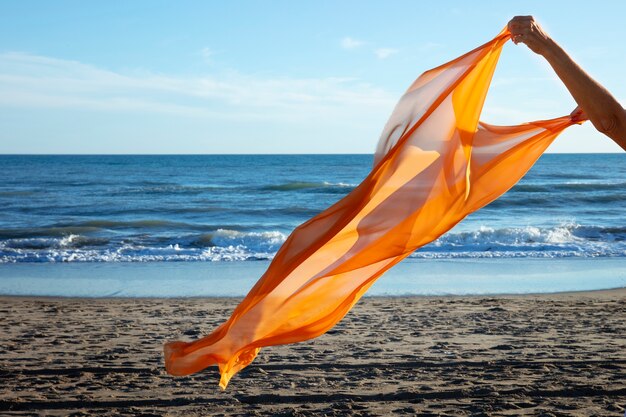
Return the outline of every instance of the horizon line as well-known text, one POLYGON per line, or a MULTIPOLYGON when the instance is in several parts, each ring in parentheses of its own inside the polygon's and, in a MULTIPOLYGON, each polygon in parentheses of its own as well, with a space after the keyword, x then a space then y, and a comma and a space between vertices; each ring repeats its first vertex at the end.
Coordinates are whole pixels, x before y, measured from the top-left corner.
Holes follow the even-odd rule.
MULTIPOLYGON (((0 156, 287 156, 291 155, 295 156, 312 155, 318 156, 325 155, 365 155, 372 156, 375 154, 373 153, 0 153, 0 156)), ((583 154, 590 155, 599 155, 620 154, 624 152, 615 151, 617 152, 545 152, 544 155, 547 154, 558 155, 556 154, 569 155, 583 154)))

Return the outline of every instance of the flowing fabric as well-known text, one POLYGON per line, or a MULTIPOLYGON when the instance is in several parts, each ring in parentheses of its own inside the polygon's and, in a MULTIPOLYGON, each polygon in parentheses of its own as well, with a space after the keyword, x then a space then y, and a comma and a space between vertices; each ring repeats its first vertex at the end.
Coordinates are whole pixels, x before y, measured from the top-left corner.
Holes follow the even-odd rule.
POLYGON ((502 47, 511 36, 505 29, 493 40, 450 62, 422 74, 403 95, 383 130, 375 155, 374 168, 364 181, 343 199, 295 229, 280 249, 265 273, 234 311, 229 319, 208 336, 193 342, 171 342, 164 345, 166 369, 171 375, 188 375, 217 363, 221 374, 220 385, 224 389, 231 378, 255 358, 261 347, 302 341, 322 335, 340 321, 378 277, 418 248, 438 238, 469 214, 496 199, 514 185, 531 167, 557 135, 570 125, 582 122, 569 116, 513 126, 494 126, 478 121, 502 47))

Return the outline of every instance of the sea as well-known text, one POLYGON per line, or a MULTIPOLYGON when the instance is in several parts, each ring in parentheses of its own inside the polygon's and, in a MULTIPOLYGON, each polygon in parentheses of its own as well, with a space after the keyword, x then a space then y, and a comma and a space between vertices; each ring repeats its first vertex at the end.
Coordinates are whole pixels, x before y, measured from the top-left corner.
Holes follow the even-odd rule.
MULTIPOLYGON (((0 294, 16 295, 156 297, 243 296, 259 278, 291 230, 351 192, 371 171, 373 155, 0 155, 0 165, 3 175, 0 187, 0 294)), ((491 294, 591 290, 626 286, 626 154, 545 154, 519 183, 499 199, 471 215, 439 239, 423 247, 385 275, 369 292, 373 295, 491 294)))

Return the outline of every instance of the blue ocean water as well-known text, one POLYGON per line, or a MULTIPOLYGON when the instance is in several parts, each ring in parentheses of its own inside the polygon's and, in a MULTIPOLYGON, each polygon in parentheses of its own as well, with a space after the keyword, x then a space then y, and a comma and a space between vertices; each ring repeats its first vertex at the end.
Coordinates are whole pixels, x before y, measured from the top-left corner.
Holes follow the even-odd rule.
MULTIPOLYGON (((371 171, 372 155, 33 156, 3 155, 0 160, 4 180, 0 184, 0 294, 79 296, 243 296, 262 274, 277 250, 294 228, 346 195, 371 171)), ((426 246, 386 274, 368 293, 374 295, 476 294, 545 292, 596 289, 626 286, 626 154, 545 154, 521 182, 498 200, 470 216, 438 240, 426 246)))
MULTIPOLYGON (((371 170, 372 155, 250 155, 82 156, 23 156, 3 155, 0 159, 4 179, 0 185, 0 263, 195 261, 247 261, 271 259, 292 229, 348 194, 371 170)), ((545 154, 520 183, 498 200, 470 216, 444 236, 411 255, 418 258, 626 257, 626 154, 545 154)))

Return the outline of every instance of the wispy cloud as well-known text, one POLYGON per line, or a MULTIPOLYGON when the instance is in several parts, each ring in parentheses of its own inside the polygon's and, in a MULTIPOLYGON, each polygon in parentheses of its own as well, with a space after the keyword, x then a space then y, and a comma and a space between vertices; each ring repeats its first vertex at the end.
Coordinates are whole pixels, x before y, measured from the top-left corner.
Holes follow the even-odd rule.
POLYGON ((215 53, 212 49, 208 47, 205 47, 200 50, 200 55, 205 62, 207 63, 211 63, 212 59, 215 54, 215 53))
POLYGON ((384 90, 352 78, 293 78, 285 77, 263 78, 234 71, 193 77, 185 77, 147 73, 117 72, 74 61, 21 53, 0 53, 0 106, 5 107, 90 109, 95 111, 167 113, 188 116, 214 117, 223 119, 288 120, 312 119, 317 117, 338 118, 350 114, 389 111, 395 100, 393 96, 384 90))
POLYGON ((395 54, 398 53, 398 50, 393 48, 378 48, 374 50, 374 54, 376 55, 378 59, 386 59, 395 54))
POLYGON ((345 37, 341 40, 340 44, 342 48, 347 49, 354 49, 364 45, 364 42, 350 37, 345 37))
MULTIPOLYGON (((348 50, 359 48, 365 45, 372 47, 371 43, 349 37, 344 37, 340 42, 341 48, 348 50)), ((374 48, 370 50, 372 51, 377 58, 382 60, 386 59, 395 54, 399 52, 396 48, 374 48)))

